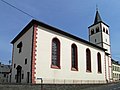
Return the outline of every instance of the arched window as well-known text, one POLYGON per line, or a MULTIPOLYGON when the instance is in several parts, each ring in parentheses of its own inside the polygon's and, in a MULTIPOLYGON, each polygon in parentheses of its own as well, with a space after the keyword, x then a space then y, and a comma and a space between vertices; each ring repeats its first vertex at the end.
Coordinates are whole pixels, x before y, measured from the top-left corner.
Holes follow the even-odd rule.
POLYGON ((89 49, 86 49, 86 70, 87 72, 91 72, 91 53, 89 49))
POLYGON ((71 61, 72 65, 71 69, 74 70, 78 70, 78 63, 77 50, 77 46, 74 44, 72 44, 71 49, 71 61))
POLYGON ((96 28, 96 33, 99 32, 99 27, 96 28))
POLYGON ((91 30, 91 35, 94 34, 94 29, 91 30))
POLYGON ((60 41, 56 38, 55 37, 52 41, 52 58, 51 67, 54 68, 60 68, 60 41))
POLYGON ((108 30, 106 28, 106 34, 108 34, 108 30))
POLYGON ((105 28, 103 26, 103 32, 105 32, 105 28))
POLYGON ((101 55, 98 51, 97 56, 98 68, 98 73, 102 73, 101 62, 101 55))

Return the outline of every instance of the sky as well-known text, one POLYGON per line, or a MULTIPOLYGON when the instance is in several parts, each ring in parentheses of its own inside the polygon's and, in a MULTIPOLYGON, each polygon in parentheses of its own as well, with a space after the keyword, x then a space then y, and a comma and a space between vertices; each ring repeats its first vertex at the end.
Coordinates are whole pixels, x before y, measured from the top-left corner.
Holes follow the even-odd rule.
POLYGON ((93 24, 96 12, 96 5, 98 6, 99 12, 101 17, 104 22, 110 26, 110 32, 111 48, 112 58, 118 61, 120 61, 120 40, 119 42, 120 36, 120 0, 0 0, 0 62, 1 62, 7 65, 9 60, 12 60, 12 44, 10 43, 19 33, 32 19, 36 19, 36 20, 40 21, 57 28, 74 35, 88 41, 88 27, 93 24), (15 7, 13 7, 3 2, 4 1, 15 7))

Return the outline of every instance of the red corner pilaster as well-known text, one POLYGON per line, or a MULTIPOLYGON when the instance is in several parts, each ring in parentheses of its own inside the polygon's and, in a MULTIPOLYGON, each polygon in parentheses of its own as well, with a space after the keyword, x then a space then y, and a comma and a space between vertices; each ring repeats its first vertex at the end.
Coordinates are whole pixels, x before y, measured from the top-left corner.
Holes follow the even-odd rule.
POLYGON ((35 71, 36 67, 35 69, 36 61, 36 51, 37 43, 36 45, 37 41, 36 38, 37 40, 37 34, 38 28, 37 30, 38 25, 34 24, 33 29, 33 46, 32 50, 33 48, 32 53, 32 84, 35 84, 36 83, 35 78, 35 73, 36 73, 35 71))

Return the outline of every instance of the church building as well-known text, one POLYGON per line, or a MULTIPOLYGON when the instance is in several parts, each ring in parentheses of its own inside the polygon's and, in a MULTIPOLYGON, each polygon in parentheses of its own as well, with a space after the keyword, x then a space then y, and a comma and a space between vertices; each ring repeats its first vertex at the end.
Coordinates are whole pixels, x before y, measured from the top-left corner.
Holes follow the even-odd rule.
POLYGON ((102 20, 98 11, 99 10, 96 10, 96 14, 94 22, 91 26, 88 27, 89 33, 89 41, 84 40, 78 37, 68 33, 64 31, 51 26, 36 20, 32 20, 12 41, 13 46, 12 57, 12 65, 11 82, 14 83, 24 83, 41 84, 39 83, 48 84, 94 84, 107 83, 111 82, 112 78, 111 63, 111 56, 110 35, 109 26, 104 22, 102 20))

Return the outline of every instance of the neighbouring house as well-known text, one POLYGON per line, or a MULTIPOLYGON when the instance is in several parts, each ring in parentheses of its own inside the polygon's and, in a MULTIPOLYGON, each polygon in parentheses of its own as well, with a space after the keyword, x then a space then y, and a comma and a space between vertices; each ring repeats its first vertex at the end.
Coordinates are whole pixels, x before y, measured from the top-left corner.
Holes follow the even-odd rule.
POLYGON ((27 83, 38 84, 42 83, 47 84, 81 84, 106 83, 111 82, 112 78, 111 61, 111 51, 110 39, 110 35, 109 26, 105 23, 102 20, 98 11, 97 9, 94 23, 90 26, 88 27, 89 31, 89 41, 84 40, 78 37, 51 26, 36 20, 32 20, 12 41, 13 46, 12 65, 11 82, 14 83, 27 83))
POLYGON ((9 83, 10 81, 10 77, 11 69, 11 65, 7 65, 3 64, 0 63, 0 83, 9 83))
POLYGON ((120 80, 120 63, 119 62, 112 59, 112 73, 113 81, 117 81, 120 80))

